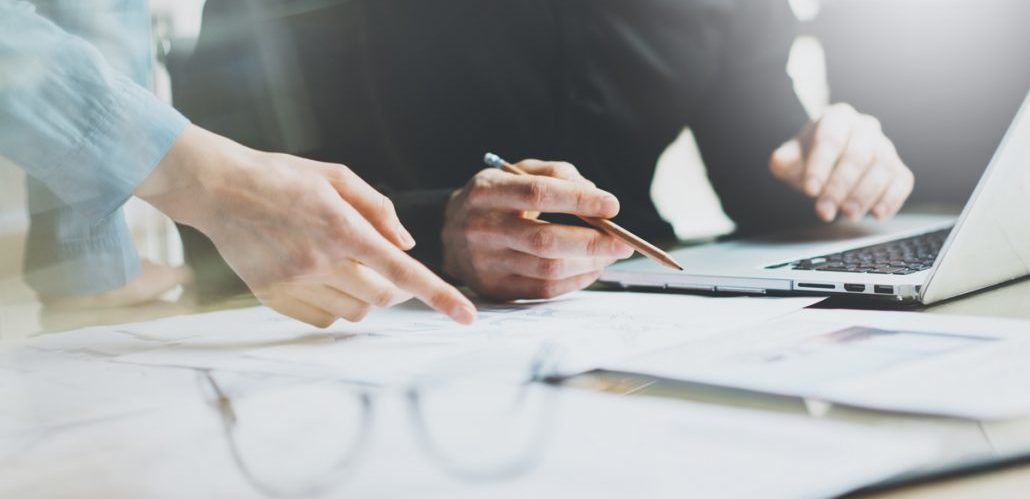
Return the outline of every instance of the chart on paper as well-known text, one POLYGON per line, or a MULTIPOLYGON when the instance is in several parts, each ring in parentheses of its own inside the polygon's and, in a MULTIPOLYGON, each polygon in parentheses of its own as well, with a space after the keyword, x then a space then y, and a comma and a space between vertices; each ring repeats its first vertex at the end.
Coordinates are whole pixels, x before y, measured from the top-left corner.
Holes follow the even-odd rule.
POLYGON ((1030 353, 1030 323, 1022 321, 909 313, 830 310, 805 310, 771 322, 747 326, 679 346, 605 365, 608 369, 764 392, 830 401, 878 409, 937 414, 984 419, 999 419, 1030 414, 1030 366, 1024 361, 1030 353))

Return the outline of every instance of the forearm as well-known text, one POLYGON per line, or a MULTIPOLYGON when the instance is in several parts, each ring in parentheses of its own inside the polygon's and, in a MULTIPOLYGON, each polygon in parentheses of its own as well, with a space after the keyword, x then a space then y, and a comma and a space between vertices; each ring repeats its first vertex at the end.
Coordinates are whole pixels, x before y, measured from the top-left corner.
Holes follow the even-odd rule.
POLYGON ((709 177, 727 213, 744 233, 768 230, 777 225, 792 225, 816 221, 808 202, 773 177, 768 170, 769 157, 778 146, 792 137, 804 126, 808 118, 793 88, 793 84, 786 72, 786 64, 796 31, 796 21, 786 4, 761 3, 739 11, 727 36, 724 66, 709 91, 692 126, 707 167, 709 177))
POLYGON ((26 170, 30 175, 44 183, 63 202, 88 219, 99 220, 111 214, 130 196, 133 189, 154 167, 187 123, 186 119, 124 75, 112 69, 98 51, 86 41, 68 34, 34 12, 30 5, 20 2, 0 1, 0 30, 6 34, 0 38, 0 64, 18 69, 5 72, 0 91, 0 153, 26 170))

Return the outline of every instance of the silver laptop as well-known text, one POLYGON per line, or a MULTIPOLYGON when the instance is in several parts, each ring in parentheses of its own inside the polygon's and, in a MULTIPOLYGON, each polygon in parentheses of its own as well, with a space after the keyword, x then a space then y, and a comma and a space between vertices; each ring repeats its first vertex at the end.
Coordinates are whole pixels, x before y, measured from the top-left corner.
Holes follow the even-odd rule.
POLYGON ((960 216, 900 215, 887 222, 838 223, 813 229, 706 245, 671 252, 685 266, 685 271, 670 270, 643 258, 620 263, 607 268, 600 281, 628 288, 651 288, 715 292, 769 294, 841 294, 929 304, 1012 280, 1030 274, 1030 97, 1029 93, 960 216))

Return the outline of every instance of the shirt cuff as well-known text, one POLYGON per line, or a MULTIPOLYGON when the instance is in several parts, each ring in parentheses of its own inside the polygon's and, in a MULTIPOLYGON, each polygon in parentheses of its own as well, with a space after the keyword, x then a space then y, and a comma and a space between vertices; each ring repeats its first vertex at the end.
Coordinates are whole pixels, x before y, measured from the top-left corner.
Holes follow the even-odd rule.
POLYGON ((138 275, 140 265, 133 240, 120 209, 93 226, 86 236, 63 241, 57 236, 69 222, 74 222, 74 216, 60 209, 48 212, 33 214, 26 247, 24 266, 26 283, 37 292, 41 299, 57 298, 106 292, 126 285, 138 275))
POLYGON ((95 109, 93 124, 82 143, 68 155, 55 161, 50 171, 52 176, 58 177, 87 165, 90 169, 89 174, 77 176, 80 182, 70 183, 60 178, 41 178, 65 203, 77 208, 84 219, 100 220, 107 218, 130 198, 134 189, 151 173, 189 122, 183 115, 126 77, 119 75, 114 78, 114 98, 109 106, 95 109))

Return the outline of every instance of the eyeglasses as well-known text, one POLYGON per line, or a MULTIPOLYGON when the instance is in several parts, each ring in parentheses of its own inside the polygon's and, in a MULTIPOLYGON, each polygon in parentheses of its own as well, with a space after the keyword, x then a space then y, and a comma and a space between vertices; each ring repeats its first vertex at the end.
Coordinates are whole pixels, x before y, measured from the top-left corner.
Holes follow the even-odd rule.
POLYGON ((557 407, 557 389, 549 385, 558 366, 559 350, 549 345, 534 353, 520 374, 515 374, 508 357, 508 368, 500 371, 507 379, 503 381, 453 366, 445 366, 400 387, 380 387, 333 379, 302 379, 199 370, 206 397, 219 414, 228 450, 241 475, 258 491, 270 497, 320 496, 342 485, 357 468, 358 462, 369 448, 376 430, 377 409, 381 397, 399 395, 422 455, 448 475, 467 482, 510 479, 530 472, 538 463, 550 438, 557 407))

